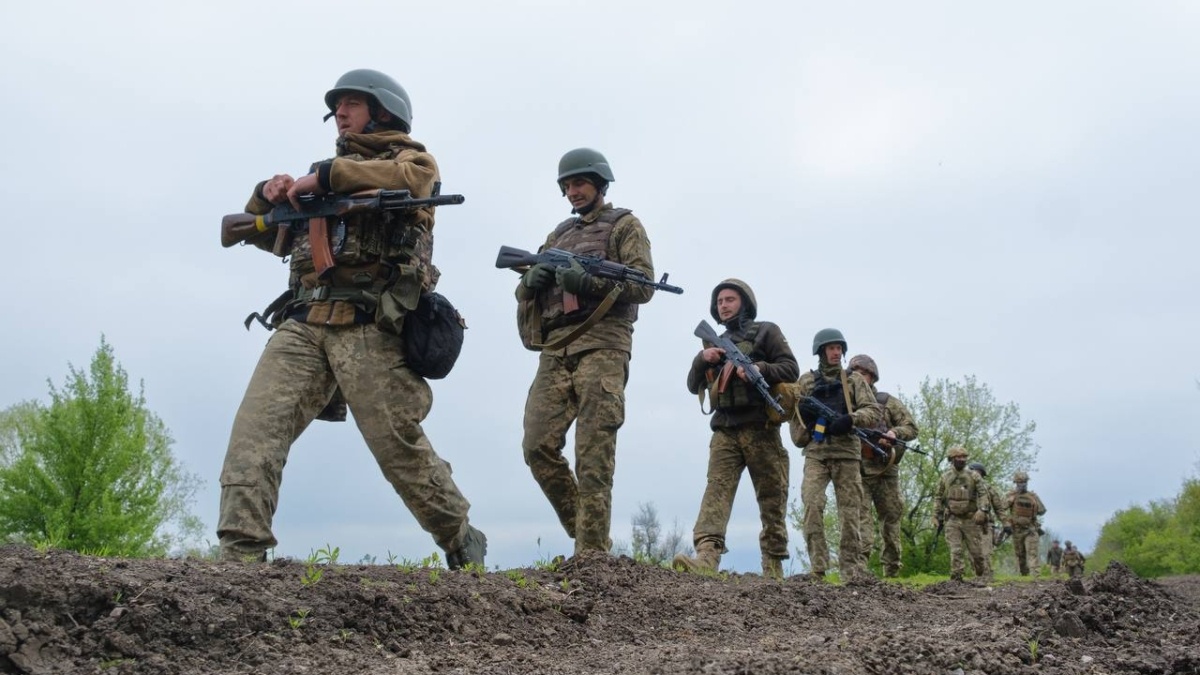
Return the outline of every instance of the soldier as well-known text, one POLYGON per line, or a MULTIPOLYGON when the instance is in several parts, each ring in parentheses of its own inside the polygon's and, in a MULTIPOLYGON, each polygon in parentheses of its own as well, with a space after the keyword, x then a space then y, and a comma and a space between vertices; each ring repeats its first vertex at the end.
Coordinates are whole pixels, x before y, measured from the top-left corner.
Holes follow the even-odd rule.
POLYGON ((875 535, 875 523, 872 517, 870 503, 874 504, 880 523, 882 539, 881 563, 885 577, 897 577, 901 565, 900 522, 903 510, 899 481, 898 464, 903 455, 902 449, 891 450, 892 440, 911 441, 918 436, 918 428, 910 412, 898 398, 876 390, 879 374, 876 363, 869 355, 861 354, 849 359, 850 372, 856 372, 867 382, 882 410, 882 420, 878 428, 885 433, 878 444, 893 453, 890 458, 882 458, 872 450, 863 452, 862 479, 866 499, 861 510, 860 529, 862 558, 865 567, 871 554, 875 535))
POLYGON ((992 565, 992 556, 995 543, 994 541, 995 525, 1003 512, 1003 501, 997 490, 987 479, 987 472, 985 467, 981 462, 975 461, 968 463, 968 469, 972 470, 979 474, 982 479, 980 491, 980 510, 988 515, 986 522, 980 524, 980 533, 981 555, 988 565, 992 565))
POLYGON ((1036 493, 1027 490, 1028 474, 1024 471, 1017 471, 1014 476, 1015 489, 1005 496, 1005 530, 1011 534, 1020 575, 1029 576, 1031 572, 1036 576, 1040 575, 1040 568, 1038 544, 1041 533, 1038 517, 1045 514, 1046 508, 1036 493))
MULTIPOLYGON (((706 388, 711 394, 712 412, 707 484, 693 533, 696 557, 677 555, 673 564, 678 570, 717 570, 725 545, 726 530, 743 470, 749 470, 761 516, 760 544, 763 576, 783 578, 782 561, 789 557, 786 513, 789 478, 789 457, 780 440, 779 425, 767 416, 765 401, 748 381, 744 370, 725 358, 724 350, 706 343, 693 361, 686 380, 689 392, 702 396, 706 388)), ((778 325, 757 320, 757 302, 751 287, 739 279, 726 279, 714 288, 709 311, 713 318, 727 329, 724 335, 734 342, 742 353, 750 357, 768 384, 797 381, 800 367, 778 325)))
MULTIPOLYGON (((336 265, 328 277, 317 277, 312 250, 330 245, 299 231, 283 254, 290 257, 290 294, 271 318, 276 330, 265 348, 235 418, 222 473, 218 535, 223 558, 265 560, 265 550, 278 544, 271 530, 283 468, 292 443, 339 390, 384 475, 420 524, 445 552, 450 569, 485 562, 486 536, 468 523, 469 505, 452 478, 450 465, 437 455, 419 424, 431 410, 432 398, 428 383, 407 366, 400 333, 405 307, 413 307, 422 290, 433 290, 439 274, 431 262, 434 209, 426 208, 400 214, 366 213, 331 221, 329 231, 343 230, 344 236, 333 252, 336 265)), ((346 72, 323 99, 337 125, 336 157, 314 164, 310 173, 297 179, 282 173, 257 185, 245 210, 266 215, 274 206, 306 194, 349 193, 376 188, 409 190, 416 197, 430 197, 440 179, 436 161, 410 134, 411 102, 401 85, 384 73, 365 69, 346 72)), ((270 251, 277 233, 269 230, 250 242, 270 251)))
POLYGON ((1062 568, 1063 550, 1058 539, 1054 539, 1051 546, 1048 550, 1047 555, 1047 562, 1051 568, 1052 573, 1056 575, 1060 574, 1062 568))
MULTIPOLYGON (((654 288, 637 284, 624 285, 588 274, 579 263, 559 268, 540 263, 529 268, 516 288, 520 326, 527 346, 541 352, 538 370, 530 387, 525 407, 523 447, 524 459, 569 536, 575 540, 575 550, 609 550, 616 435, 625 418, 625 392, 637 306, 651 300, 654 288), (575 423, 575 472, 563 455, 568 428, 575 423)), ((558 164, 558 185, 576 215, 555 227, 540 250, 557 248, 580 254, 593 254, 631 267, 652 278, 654 274, 649 240, 641 222, 627 209, 615 208, 604 199, 610 183, 616 179, 605 157, 594 149, 580 148, 565 153, 558 164)))
POLYGON ((1074 547, 1071 541, 1065 541, 1065 550, 1062 554, 1062 564, 1070 579, 1081 578, 1083 575, 1086 559, 1078 549, 1074 547))
POLYGON ((968 453, 962 446, 955 446, 946 453, 953 466, 942 474, 935 496, 934 527, 944 526, 946 540, 949 546, 951 561, 951 579, 962 581, 964 568, 963 547, 967 548, 976 576, 986 584, 992 581, 992 570, 989 562, 983 558, 980 547, 981 525, 988 522, 991 516, 980 502, 986 495, 983 478, 977 473, 967 468, 968 453))
POLYGON ((813 577, 823 578, 829 567, 829 552, 825 534, 824 512, 827 486, 833 482, 841 533, 838 554, 843 578, 847 580, 866 579, 868 575, 861 559, 859 525, 863 499, 860 441, 853 433, 854 426, 869 428, 878 424, 882 418, 882 411, 866 381, 857 373, 844 370, 841 364, 847 349, 846 341, 839 329, 825 328, 814 335, 812 354, 819 359, 818 368, 803 374, 795 387, 800 398, 799 415, 789 420, 790 437, 795 445, 804 449, 804 472, 801 490, 804 535, 813 577), (833 410, 836 416, 829 420, 805 399, 810 396, 833 410))

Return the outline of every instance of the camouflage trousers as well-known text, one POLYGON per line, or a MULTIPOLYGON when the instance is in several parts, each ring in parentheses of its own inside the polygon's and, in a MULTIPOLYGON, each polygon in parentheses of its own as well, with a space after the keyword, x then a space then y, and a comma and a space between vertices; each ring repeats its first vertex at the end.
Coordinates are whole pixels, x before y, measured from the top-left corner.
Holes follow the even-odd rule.
POLYGON ((1039 576, 1041 572, 1039 549, 1040 537, 1037 526, 1025 526, 1013 525, 1012 539, 1018 568, 1021 575, 1027 575, 1031 573, 1035 576, 1039 576))
POLYGON ((865 566, 871 554, 875 539, 876 519, 872 514, 872 503, 878 518, 882 541, 882 548, 880 558, 885 576, 896 576, 901 566, 901 552, 900 523, 903 513, 903 504, 901 496, 898 475, 885 473, 862 476, 865 499, 861 509, 860 530, 862 559, 865 566))
POLYGON ((568 356, 541 355, 537 372, 530 387, 525 407, 523 449, 525 461, 569 536, 575 539, 575 551, 590 550, 606 551, 610 549, 611 497, 615 467, 616 435, 624 420, 624 388, 628 378, 629 353, 620 350, 597 349, 568 356), (575 423, 575 472, 564 455, 567 431, 575 423))
POLYGON ((980 529, 980 549, 981 555, 990 565, 992 560, 992 556, 994 548, 993 531, 993 526, 990 518, 988 523, 976 526, 980 529))
POLYGON ((430 410, 433 396, 427 382, 405 366, 401 338, 378 330, 374 324, 330 327, 287 321, 271 335, 252 377, 234 422, 221 476, 220 512, 217 532, 223 554, 231 558, 257 556, 278 543, 271 530, 283 471, 292 444, 326 404, 338 384, 364 440, 386 478, 419 523, 445 552, 459 550, 467 533, 469 504, 452 479, 450 465, 435 453, 420 424, 430 410))
POLYGON ((969 554, 975 575, 982 580, 990 582, 993 574, 990 563, 983 558, 981 550, 981 531, 979 525, 973 521, 972 516, 958 516, 947 513, 944 531, 950 554, 950 578, 962 580, 964 574, 965 562, 963 548, 969 554))
POLYGON ((861 461, 856 459, 816 459, 805 456, 801 493, 803 512, 803 531, 812 572, 821 576, 829 570, 829 551, 825 533, 824 513, 827 501, 826 490, 829 484, 833 483, 841 533, 838 554, 843 578, 849 578, 865 572, 860 555, 860 512, 863 507, 863 490, 861 480, 861 461))
POLYGON ((774 559, 785 559, 789 557, 786 514, 790 459, 782 444, 778 425, 752 425, 742 427, 715 429, 710 444, 706 487, 693 533, 694 544, 698 551, 705 542, 713 543, 723 553, 727 552, 725 545, 727 527, 743 470, 747 469, 754 488, 762 526, 759 537, 762 556, 774 559))

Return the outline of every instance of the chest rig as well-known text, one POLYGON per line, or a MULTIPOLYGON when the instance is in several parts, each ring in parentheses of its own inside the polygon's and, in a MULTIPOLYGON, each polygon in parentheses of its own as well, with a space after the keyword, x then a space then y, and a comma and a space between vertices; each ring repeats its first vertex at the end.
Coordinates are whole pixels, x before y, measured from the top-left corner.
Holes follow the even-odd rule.
MULTIPOLYGON (((546 248, 557 248, 583 255, 595 255, 607 260, 613 260, 615 252, 610 245, 612 230, 620 219, 632 213, 629 209, 615 208, 603 210, 592 222, 584 222, 579 218, 570 218, 556 226, 547 244, 546 248)), ((602 298, 582 295, 578 298, 578 309, 568 313, 564 309, 562 288, 556 285, 538 294, 538 299, 541 310, 542 326, 547 330, 582 322, 590 316, 600 305, 602 298)), ((605 315, 631 321, 636 321, 638 312, 636 304, 617 301, 605 315)))

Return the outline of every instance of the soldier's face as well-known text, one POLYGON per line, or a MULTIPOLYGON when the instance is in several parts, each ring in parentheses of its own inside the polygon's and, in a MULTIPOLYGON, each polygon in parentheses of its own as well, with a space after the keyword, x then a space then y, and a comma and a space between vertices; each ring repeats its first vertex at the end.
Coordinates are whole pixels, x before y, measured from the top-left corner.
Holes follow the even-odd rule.
POLYGON ((368 100, 366 95, 355 93, 343 94, 338 100, 335 110, 335 119, 337 124, 339 136, 343 136, 348 133, 360 134, 371 120, 368 100))
POLYGON ((1025 493, 1027 490, 1027 482, 1018 482, 1014 484, 1018 493, 1025 493))
POLYGON ((569 177, 562 182, 566 197, 576 211, 584 210, 598 198, 599 190, 592 182, 582 177, 569 177))
POLYGON ((963 457, 956 457, 951 460, 953 465, 955 469, 960 471, 964 469, 967 463, 967 459, 963 457))
POLYGON ((742 304, 740 294, 731 289, 722 289, 717 296, 716 302, 718 315, 723 323, 737 315, 740 312, 742 304))
POLYGON ((823 346, 826 362, 830 364, 840 363, 844 355, 844 351, 840 343, 833 343, 823 346))

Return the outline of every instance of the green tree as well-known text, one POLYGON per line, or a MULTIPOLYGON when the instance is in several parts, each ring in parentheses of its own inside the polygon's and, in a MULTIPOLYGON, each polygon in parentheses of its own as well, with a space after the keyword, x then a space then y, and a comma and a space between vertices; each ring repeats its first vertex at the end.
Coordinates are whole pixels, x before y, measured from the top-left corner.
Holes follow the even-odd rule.
POLYGON ((1136 506, 1116 512, 1103 526, 1095 550, 1087 562, 1090 569, 1103 569, 1111 561, 1121 561, 1140 576, 1153 577, 1176 574, 1192 574, 1200 572, 1200 479, 1192 478, 1185 481, 1177 498, 1150 502, 1148 506, 1136 506))
POLYGON ((1038 448, 1033 439, 1037 423, 1022 420, 1018 405, 1012 402, 999 403, 987 385, 968 375, 960 382, 924 379, 915 396, 899 396, 918 421, 920 447, 928 453, 925 457, 911 453, 906 455, 900 470, 901 491, 906 510, 901 522, 904 567, 909 572, 947 572, 949 562, 946 544, 936 545, 930 521, 934 511, 933 502, 940 476, 950 465, 945 459, 949 448, 960 445, 967 449, 971 461, 981 462, 987 470, 989 478, 1002 496, 1007 490, 1008 480, 1017 469, 1029 470, 1035 464, 1038 448))
POLYGON ((129 392, 127 375, 114 358, 112 347, 103 338, 86 372, 69 366, 70 374, 61 389, 50 383, 50 404, 19 403, 0 414, 0 458, 0 537, 34 545, 129 557, 165 555, 174 544, 199 535, 204 526, 187 511, 200 480, 184 470, 171 454, 172 437, 160 419, 147 409, 142 388, 135 397, 129 392))

